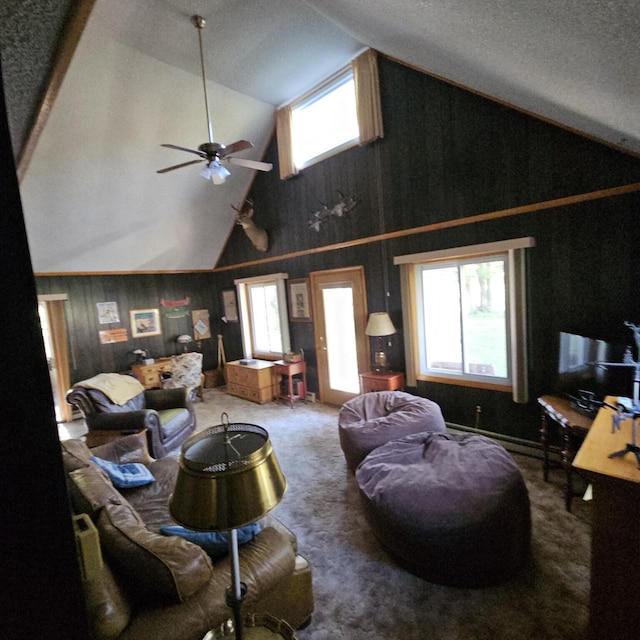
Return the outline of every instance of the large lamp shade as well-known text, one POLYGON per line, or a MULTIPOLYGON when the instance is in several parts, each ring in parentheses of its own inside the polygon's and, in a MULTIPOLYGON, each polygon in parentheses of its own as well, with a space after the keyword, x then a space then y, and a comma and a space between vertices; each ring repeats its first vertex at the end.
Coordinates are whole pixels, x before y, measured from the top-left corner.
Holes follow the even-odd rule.
POLYGON ((286 490, 286 481, 278 463, 266 430, 256 425, 237 423, 226 424, 206 429, 193 435, 183 443, 177 480, 169 506, 172 517, 180 524, 188 528, 203 531, 221 531, 235 529, 254 522, 272 510, 281 500, 286 490))
POLYGON ((370 314, 367 326, 364 333, 369 336, 386 336, 394 334, 396 330, 387 312, 375 312, 370 314))

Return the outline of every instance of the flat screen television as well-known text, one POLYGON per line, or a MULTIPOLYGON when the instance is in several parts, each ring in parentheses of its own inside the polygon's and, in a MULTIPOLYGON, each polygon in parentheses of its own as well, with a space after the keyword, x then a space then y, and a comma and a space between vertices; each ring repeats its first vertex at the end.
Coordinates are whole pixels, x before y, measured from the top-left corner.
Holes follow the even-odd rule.
POLYGON ((626 346, 567 332, 560 332, 557 375, 557 392, 565 394, 571 398, 576 409, 588 415, 595 415, 600 402, 608 395, 628 397, 633 397, 634 368, 630 367, 612 366, 608 367, 598 363, 622 363, 626 346))

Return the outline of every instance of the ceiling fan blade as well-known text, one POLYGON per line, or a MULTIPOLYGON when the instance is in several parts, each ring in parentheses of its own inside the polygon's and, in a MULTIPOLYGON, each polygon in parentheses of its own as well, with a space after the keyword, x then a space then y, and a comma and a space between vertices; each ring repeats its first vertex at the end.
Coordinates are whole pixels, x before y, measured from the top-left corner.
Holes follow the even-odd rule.
POLYGON ((247 149, 254 147, 251 142, 244 140, 240 140, 225 146, 219 153, 219 156, 222 158, 228 155, 247 149))
POLYGON ((201 150, 188 148, 176 145, 170 144, 161 144, 160 146, 173 149, 187 152, 196 154, 206 159, 207 154, 201 150))
POLYGON ((232 164, 262 171, 271 171, 274 166, 270 163, 263 162, 233 157, 230 157, 225 160, 231 164, 232 164))
POLYGON ((157 173, 164 173, 177 169, 194 164, 199 163, 203 161, 202 159, 198 160, 194 160, 183 163, 165 168, 160 170, 157 170, 157 173))

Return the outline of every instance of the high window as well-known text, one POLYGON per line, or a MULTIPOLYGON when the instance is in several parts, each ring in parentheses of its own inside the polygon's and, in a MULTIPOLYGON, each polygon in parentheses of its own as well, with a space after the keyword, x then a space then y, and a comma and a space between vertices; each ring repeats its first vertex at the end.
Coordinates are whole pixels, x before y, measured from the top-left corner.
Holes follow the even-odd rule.
POLYGON ((410 328, 405 333, 407 381, 414 386, 417 380, 480 387, 512 392, 515 402, 527 402, 526 339, 526 303, 524 249, 534 245, 533 238, 521 238, 502 242, 396 257, 393 262, 401 266, 404 327, 410 328))
POLYGON ((280 175, 284 179, 297 174, 299 170, 355 145, 368 143, 383 136, 380 94, 376 51, 369 49, 353 60, 350 65, 294 101, 278 109, 276 113, 276 122, 280 175))
POLYGON ((245 358, 278 359, 282 358, 284 353, 290 350, 290 343, 287 313, 285 282, 288 274, 275 274, 261 277, 236 280, 240 313, 244 354, 245 358))
POLYGON ((353 70, 349 67, 305 98, 291 106, 291 137, 294 163, 297 169, 301 169, 328 156, 355 145, 359 142, 359 131, 356 107, 356 100, 353 70))

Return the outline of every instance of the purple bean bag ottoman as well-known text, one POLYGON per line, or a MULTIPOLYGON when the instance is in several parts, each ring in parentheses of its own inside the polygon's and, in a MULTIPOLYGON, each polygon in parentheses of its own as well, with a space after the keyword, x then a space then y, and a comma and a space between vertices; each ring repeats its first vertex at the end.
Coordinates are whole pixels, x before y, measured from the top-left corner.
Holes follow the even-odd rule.
POLYGON ((360 395, 346 402, 341 408, 338 419, 340 443, 349 469, 354 472, 358 465, 371 451, 393 439, 397 439, 410 434, 429 432, 445 432, 446 428, 440 406, 431 400, 400 391, 380 391, 360 395))
POLYGON ((356 477, 365 509, 366 518, 379 542, 401 566, 429 581, 450 586, 479 587, 501 582, 518 570, 529 556, 531 533, 529 496, 523 478, 513 458, 500 444, 481 435, 423 434, 412 435, 388 443, 373 451, 357 468, 356 477))

